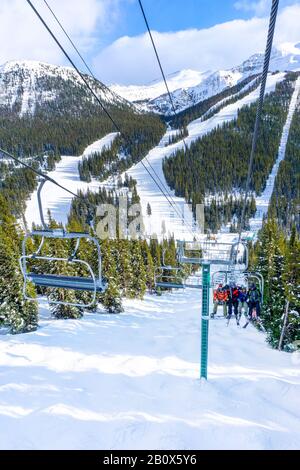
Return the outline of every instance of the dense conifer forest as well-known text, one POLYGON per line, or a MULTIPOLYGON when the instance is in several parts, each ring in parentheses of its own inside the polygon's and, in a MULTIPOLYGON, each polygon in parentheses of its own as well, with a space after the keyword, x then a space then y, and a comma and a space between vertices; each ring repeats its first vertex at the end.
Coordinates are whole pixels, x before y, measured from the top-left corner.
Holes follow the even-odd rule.
POLYGON ((281 227, 290 233, 294 224, 300 233, 300 107, 298 101, 298 107, 295 112, 291 127, 284 161, 281 162, 278 173, 276 178, 274 191, 270 203, 269 214, 274 217, 279 221, 281 227))
POLYGON ((126 132, 122 137, 118 136, 109 149, 105 149, 99 153, 95 153, 88 157, 84 157, 82 163, 79 164, 79 170, 80 178, 84 181, 90 182, 93 177, 101 181, 112 175, 121 174, 133 165, 143 159, 151 149, 158 144, 165 132, 165 126, 159 118, 151 115, 146 115, 142 120, 140 116, 133 120, 126 122, 126 132))
POLYGON ((219 93, 196 104, 189 107, 185 110, 179 112, 173 117, 166 116, 164 119, 175 129, 185 128, 189 123, 194 120, 200 118, 205 115, 205 119, 208 115, 210 117, 217 112, 224 106, 232 103, 240 99, 259 86, 260 78, 255 75, 251 75, 233 87, 229 87, 219 93), (210 109, 215 106, 214 111, 207 114, 210 109), (246 91, 242 91, 247 85, 246 91), (249 87, 250 82, 254 82, 249 87), (222 104, 217 104, 222 100, 222 104))
MULTIPOLYGON (((237 119, 214 130, 192 144, 188 152, 181 150, 164 160, 163 167, 166 179, 170 187, 175 190, 175 194, 185 198, 195 209, 196 204, 203 204, 207 195, 218 196, 223 195, 225 202, 229 192, 243 192, 245 187, 249 159, 257 104, 240 109, 237 119)), ((279 145, 282 131, 287 115, 288 107, 293 91, 293 87, 297 74, 290 73, 285 80, 277 85, 275 91, 266 96, 263 109, 263 115, 251 182, 251 189, 253 193, 259 194, 264 190, 267 178, 276 160, 279 145)), ((230 215, 238 217, 239 209, 234 207, 230 215)), ((248 216, 254 214, 249 206, 248 216)), ((219 226, 214 221, 212 226, 219 226)), ((210 217, 207 222, 210 226, 210 217)), ((210 214, 212 209, 207 210, 210 214)))
POLYGON ((265 283, 264 302, 262 312, 262 316, 263 322, 268 334, 267 338, 269 342, 273 347, 292 351, 297 349, 297 342, 300 338, 300 240, 295 225, 292 228, 289 236, 279 227, 278 220, 270 217, 264 224, 258 238, 258 241, 251 250, 251 262, 250 269, 259 271, 263 276, 265 283))

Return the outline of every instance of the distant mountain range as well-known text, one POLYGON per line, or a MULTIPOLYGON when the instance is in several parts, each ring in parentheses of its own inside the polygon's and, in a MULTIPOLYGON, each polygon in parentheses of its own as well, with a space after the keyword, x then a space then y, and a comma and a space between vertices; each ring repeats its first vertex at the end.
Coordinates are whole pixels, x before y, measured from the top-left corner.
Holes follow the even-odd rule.
MULTIPOLYGON (((168 83, 177 111, 181 111, 201 101, 221 92, 228 87, 232 87, 249 76, 262 72, 264 54, 259 53, 252 56, 240 65, 229 70, 223 70, 202 72, 191 70, 184 70, 176 72, 168 76, 168 83)), ((166 93, 165 86, 162 81, 157 81, 144 86, 132 86, 112 85, 110 88, 119 95, 143 109, 167 115, 172 113, 169 97, 166 93)), ((300 70, 300 43, 293 44, 289 43, 285 43, 273 48, 270 66, 270 71, 283 71, 300 70)))
MULTIPOLYGON (((82 115, 93 113, 97 105, 74 70, 69 67, 56 66, 34 61, 13 61, 0 66, 0 115, 12 114, 18 116, 34 115, 38 113, 82 115)), ((264 54, 255 54, 240 65, 229 70, 207 71, 181 70, 168 76, 168 84, 177 110, 181 111, 221 92, 225 89, 236 85, 247 77, 261 72, 264 54)), ((155 81, 145 86, 131 86, 113 85, 109 87, 87 75, 86 79, 107 107, 121 108, 144 111, 150 111, 164 115, 170 115, 172 111, 169 98, 165 92, 165 84, 161 81, 155 81)), ((271 61, 270 71, 277 71, 300 70, 300 43, 294 44, 286 43, 273 49, 271 61)))

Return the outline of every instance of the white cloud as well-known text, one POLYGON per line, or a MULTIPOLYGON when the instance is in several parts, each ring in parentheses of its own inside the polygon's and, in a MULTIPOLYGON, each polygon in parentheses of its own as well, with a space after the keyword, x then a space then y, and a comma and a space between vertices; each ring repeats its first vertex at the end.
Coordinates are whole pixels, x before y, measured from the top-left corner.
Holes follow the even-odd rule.
MULTIPOLYGON (((168 33, 153 33, 166 71, 170 73, 183 68, 191 68, 202 70, 225 68, 238 64, 253 53, 264 50, 268 20, 266 15, 246 20, 235 20, 206 29, 199 30, 195 29, 168 33)), ((8 60, 21 59, 34 59, 59 64, 66 64, 65 60, 58 48, 32 11, 25 0, 0 0, 0 41, 2 45, 0 52, 0 64, 8 60)), ((94 51, 102 44, 102 39, 108 34, 122 21, 121 6, 134 0, 47 0, 86 57, 93 56, 94 51)), ((160 74, 148 36, 144 34, 136 37, 122 37, 104 49, 94 57, 94 69, 98 77, 108 83, 116 82, 125 83, 147 83, 156 78, 160 78, 160 74)), ((300 2, 280 10, 275 41, 279 43, 289 41, 293 42, 300 41, 300 2)), ((64 44, 68 44, 44 4, 44 0, 32 0, 64 44)), ((263 2, 250 1, 249 4, 262 4, 263 2)), ((271 0, 267 0, 269 10, 271 0)), ((285 5, 289 0, 281 0, 285 5)))
MULTIPOLYGON (((255 0, 257 1, 249 0, 238 0, 234 3, 234 7, 239 11, 241 11, 253 13, 257 16, 263 16, 271 12, 272 0, 255 0)), ((280 0, 279 5, 281 9, 289 5, 293 4, 297 4, 297 0, 280 0)))
MULTIPOLYGON (((8 60, 21 59, 33 59, 59 63, 65 63, 64 58, 56 45, 39 21, 25 0, 0 0, 0 41, 2 45, 0 53, 0 64, 8 60)), ((57 16, 61 19, 64 26, 74 39, 79 47, 85 52, 90 51, 97 41, 102 39, 96 36, 100 30, 103 34, 108 32, 118 20, 120 0, 48 0, 49 5, 53 8, 57 16)), ((32 2, 41 13, 65 45, 66 40, 42 0, 32 0, 32 2)))
MULTIPOLYGON (((201 70, 227 68, 237 65, 256 52, 264 51, 266 41, 268 22, 268 17, 260 18, 256 17, 248 20, 235 20, 206 29, 199 30, 195 29, 176 32, 164 33, 153 32, 154 36, 166 73, 170 73, 185 68, 191 68, 201 70)), ((94 60, 94 68, 99 78, 109 83, 117 82, 127 84, 136 84, 147 83, 161 76, 147 34, 134 37, 122 37, 101 52, 94 60)), ((300 41, 300 3, 284 8, 279 14, 275 38, 275 43, 300 41)))
POLYGON ((256 1, 242 0, 238 0, 240 1, 235 2, 234 7, 238 10, 249 12, 253 12, 258 16, 265 14, 271 6, 271 0, 262 0, 256 1))

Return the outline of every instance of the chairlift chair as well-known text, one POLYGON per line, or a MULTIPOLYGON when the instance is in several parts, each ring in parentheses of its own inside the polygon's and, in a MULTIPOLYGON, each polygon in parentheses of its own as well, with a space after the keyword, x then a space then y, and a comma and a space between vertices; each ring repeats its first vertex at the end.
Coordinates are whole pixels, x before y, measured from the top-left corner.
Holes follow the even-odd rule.
POLYGON ((229 271, 216 271, 212 274, 211 285, 212 283, 212 288, 216 288, 218 284, 222 283, 224 285, 231 283, 229 282, 233 282, 237 285, 246 287, 248 291, 251 282, 255 283, 259 288, 261 295, 263 304, 264 292, 264 279, 261 273, 247 271, 243 272, 237 271, 231 270, 233 271, 227 270, 229 271))
POLYGON ((178 249, 178 257, 179 263, 186 264, 194 264, 199 265, 207 263, 213 265, 234 266, 238 269, 243 270, 247 269, 248 265, 248 249, 245 244, 236 242, 232 243, 220 242, 215 241, 215 242, 205 240, 195 242, 177 241, 178 249))
POLYGON ((183 289, 185 287, 183 281, 181 274, 182 270, 179 266, 175 267, 170 265, 165 265, 165 249, 162 255, 163 261, 162 266, 156 269, 155 276, 155 288, 183 289))
POLYGON ((263 305, 264 301, 264 278, 262 274, 257 272, 248 272, 244 274, 246 274, 248 286, 249 286, 250 282, 252 282, 258 285, 260 293, 261 293, 261 302, 263 305))
POLYGON ((92 298, 90 302, 86 304, 82 303, 73 303, 62 301, 57 301, 49 300, 49 304, 71 306, 82 308, 87 308, 94 305, 98 293, 103 293, 107 287, 107 283, 102 276, 102 260, 100 244, 96 238, 87 233, 73 232, 68 232, 63 229, 50 229, 45 222, 43 214, 41 195, 42 190, 46 180, 42 180, 39 186, 37 193, 40 217, 43 229, 39 230, 35 230, 25 235, 22 244, 22 255, 20 258, 20 265, 24 279, 23 292, 24 298, 29 301, 36 301, 35 298, 29 296, 27 292, 28 282, 38 287, 57 289, 64 289, 78 291, 84 291, 92 293, 92 298), (37 260, 51 263, 62 262, 84 267, 90 275, 85 277, 44 274, 37 274, 29 270, 28 262, 37 260), (49 256, 41 256, 41 252, 46 239, 67 240, 75 240, 76 242, 74 251, 69 258, 61 258, 49 256), (96 275, 89 263, 76 257, 82 239, 88 240, 96 246, 98 271, 96 275), (38 249, 33 253, 27 255, 27 240, 36 237, 41 239, 38 249))
POLYGON ((202 289, 202 275, 198 273, 194 273, 190 275, 189 275, 187 279, 185 281, 184 285, 186 288, 195 289, 202 289))

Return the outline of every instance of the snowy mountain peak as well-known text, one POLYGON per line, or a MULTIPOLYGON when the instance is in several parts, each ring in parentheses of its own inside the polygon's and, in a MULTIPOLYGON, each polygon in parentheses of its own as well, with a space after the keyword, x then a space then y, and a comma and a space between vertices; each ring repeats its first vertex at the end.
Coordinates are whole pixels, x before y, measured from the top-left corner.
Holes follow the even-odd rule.
MULTIPOLYGON (((270 71, 281 71, 296 70, 300 69, 300 43, 292 44, 294 43, 282 43, 272 49, 270 64, 270 71)), ((234 70, 238 70, 242 72, 247 72, 249 69, 253 72, 260 72, 263 66, 264 57, 264 53, 259 53, 253 55, 234 70)))
MULTIPOLYGON (((37 108, 46 107, 67 97, 71 100, 72 94, 80 94, 84 102, 95 102, 90 95, 84 88, 82 81, 74 69, 70 67, 64 67, 36 61, 23 60, 8 62, 0 66, 0 108, 11 111, 21 116, 28 114, 32 115, 36 112, 37 108)), ((124 99, 118 96, 112 91, 97 80, 95 80, 91 77, 86 77, 101 100, 108 105, 122 105, 127 104, 124 99)))
MULTIPOLYGON (((256 53, 249 58, 240 65, 228 70, 211 71, 203 72, 192 70, 183 70, 172 74, 168 76, 168 83, 177 111, 179 112, 204 100, 218 93, 222 92, 225 88, 234 86, 251 75, 261 74, 264 58, 264 53, 256 53)), ((148 85, 140 86, 132 86, 112 85, 111 89, 128 100, 134 103, 138 103, 142 108, 167 115, 172 113, 169 97, 166 93, 165 85, 163 81, 155 81, 148 85)), ((283 43, 278 46, 274 47, 272 51, 270 67, 270 71, 277 71, 300 70, 300 43, 283 43)))
MULTIPOLYGON (((154 99, 165 93, 165 85, 163 81, 157 79, 146 85, 132 85, 126 86, 115 84, 109 87, 115 92, 129 101, 138 103, 154 99)), ((167 75, 168 84, 170 91, 173 92, 179 89, 186 89, 197 85, 207 77, 212 72, 202 72, 189 69, 186 69, 167 75)))

